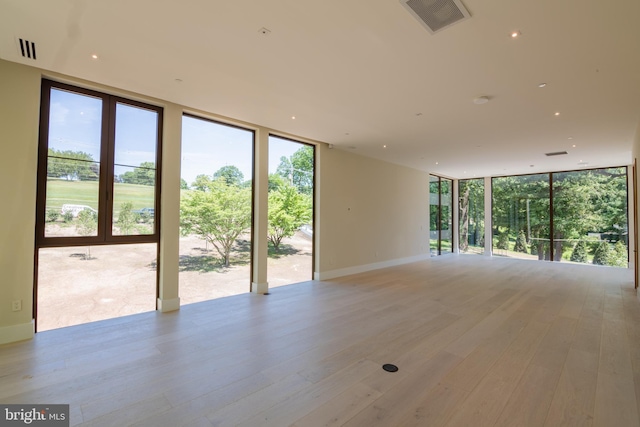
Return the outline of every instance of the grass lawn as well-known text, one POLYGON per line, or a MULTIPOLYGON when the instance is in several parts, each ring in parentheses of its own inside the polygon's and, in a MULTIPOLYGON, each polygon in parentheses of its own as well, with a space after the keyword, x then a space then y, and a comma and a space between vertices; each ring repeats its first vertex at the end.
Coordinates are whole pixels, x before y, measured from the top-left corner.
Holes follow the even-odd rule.
MULTIPOLYGON (((47 210, 55 210, 60 211, 63 204, 72 204, 85 205, 97 210, 98 208, 98 181, 70 181, 54 179, 49 179, 47 183, 47 210)), ((118 214, 122 203, 131 202, 134 210, 146 207, 154 207, 154 187, 134 184, 114 183, 114 206, 115 214, 118 214)))

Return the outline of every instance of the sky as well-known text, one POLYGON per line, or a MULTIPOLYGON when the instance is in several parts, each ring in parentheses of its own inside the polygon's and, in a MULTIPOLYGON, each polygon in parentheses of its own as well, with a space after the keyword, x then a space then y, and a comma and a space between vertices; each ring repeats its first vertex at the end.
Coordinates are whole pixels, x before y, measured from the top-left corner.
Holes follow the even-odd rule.
MULTIPOLYGON (((198 174, 212 175, 223 166, 233 165, 239 168, 247 181, 251 178, 253 138, 253 132, 205 120, 186 116, 183 118, 182 135, 182 154, 181 175, 190 185, 198 174)), ((65 91, 53 88, 51 92, 49 147, 58 150, 82 151, 89 154, 97 161, 100 157, 100 144, 102 100, 89 96, 65 91)), ((116 136, 115 163, 129 167, 116 166, 115 174, 121 174, 144 162, 154 162, 157 119, 155 112, 124 104, 116 104, 116 136)), ((304 145, 275 137, 270 137, 269 148, 269 172, 274 173, 282 156, 288 156, 304 145)))
MULTIPOLYGON (((251 179, 253 136, 253 132, 201 119, 185 116, 183 120, 182 135, 182 165, 181 176, 190 185, 198 174, 212 175, 223 166, 232 165, 238 167, 246 180, 251 179)), ((282 156, 288 157, 304 145, 275 137, 269 137, 269 173, 275 172, 282 156)))

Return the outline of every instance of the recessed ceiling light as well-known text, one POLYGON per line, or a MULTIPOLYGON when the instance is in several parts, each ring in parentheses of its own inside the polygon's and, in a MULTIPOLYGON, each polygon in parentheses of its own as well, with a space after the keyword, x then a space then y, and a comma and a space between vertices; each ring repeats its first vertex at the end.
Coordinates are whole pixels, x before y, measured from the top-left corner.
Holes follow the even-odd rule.
POLYGON ((294 120, 297 118, 294 116, 292 116, 291 119, 294 120))
POLYGON ((435 162, 436 165, 440 164, 438 163, 440 162, 435 162))
POLYGON ((383 145, 383 148, 387 148, 387 145, 383 145))
POLYGON ((267 36, 269 35, 271 31, 268 29, 264 27, 263 27, 258 30, 259 34, 264 35, 262 36, 267 36))
POLYGON ((569 140, 572 140, 574 138, 572 137, 568 137, 569 140))
POLYGON ((576 144, 573 144, 572 147, 575 148, 576 148, 576 144))
POLYGON ((521 34, 521 32, 519 31, 514 31, 510 34, 511 36, 511 38, 516 38, 520 36, 521 34))
POLYGON ((415 114, 417 116, 421 116, 424 114, 420 112, 415 114))
POLYGON ((560 112, 554 112, 556 113, 553 115, 558 116, 560 115, 560 112))
POLYGON ((487 96, 479 96, 473 100, 473 103, 477 105, 481 105, 486 103, 489 102, 490 98, 487 96))
POLYGON ((540 88, 542 88, 546 87, 547 83, 542 83, 538 84, 539 89, 540 88))
POLYGON ((92 59, 96 60, 98 59, 98 55, 94 54, 92 54, 91 57, 92 59))
POLYGON ((180 82, 184 81, 182 79, 178 78, 176 78, 175 81, 176 82, 180 83, 180 82))

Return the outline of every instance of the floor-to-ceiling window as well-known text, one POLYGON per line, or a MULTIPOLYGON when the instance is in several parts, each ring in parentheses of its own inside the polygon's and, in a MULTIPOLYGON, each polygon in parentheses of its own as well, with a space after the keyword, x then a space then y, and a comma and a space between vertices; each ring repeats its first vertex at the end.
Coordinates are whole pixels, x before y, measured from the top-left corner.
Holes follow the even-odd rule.
POLYGON ((268 240, 268 283, 272 287, 311 280, 313 276, 313 207, 315 148, 316 147, 270 134, 269 139, 268 240))
POLYGON ((46 80, 42 84, 37 203, 36 210, 36 260, 35 313, 39 330, 49 329, 154 309, 157 291, 157 245, 159 234, 160 162, 162 125, 162 108, 94 91, 46 80))
POLYGON ((484 199, 484 179, 473 179, 462 180, 458 181, 459 189, 459 253, 480 254, 484 253, 484 237, 485 227, 484 223, 485 215, 484 210, 485 206, 484 199))
POLYGON ((628 265, 627 171, 624 167, 492 178, 493 246, 495 255, 561 262, 588 263, 624 267, 628 265))
POLYGON ((181 303, 187 304, 250 291, 251 251, 252 197, 254 137, 253 131, 189 115, 184 115, 182 129, 182 148, 180 216, 181 233, 180 244, 179 277, 181 303))
POLYGON ((430 252, 432 256, 439 255, 452 252, 453 234, 453 180, 437 176, 430 175, 429 191, 430 215, 430 252))

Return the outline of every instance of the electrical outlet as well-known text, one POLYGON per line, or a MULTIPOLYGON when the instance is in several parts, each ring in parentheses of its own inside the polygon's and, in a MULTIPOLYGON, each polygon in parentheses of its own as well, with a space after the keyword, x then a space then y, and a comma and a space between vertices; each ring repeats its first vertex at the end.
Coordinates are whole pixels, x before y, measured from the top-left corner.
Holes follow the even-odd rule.
POLYGON ((12 303, 12 311, 21 311, 22 309, 22 305, 21 300, 14 300, 12 303))

